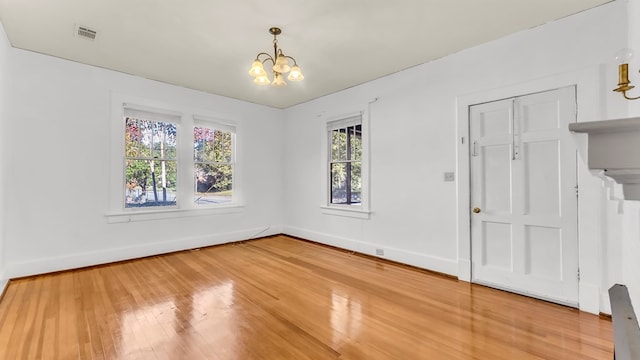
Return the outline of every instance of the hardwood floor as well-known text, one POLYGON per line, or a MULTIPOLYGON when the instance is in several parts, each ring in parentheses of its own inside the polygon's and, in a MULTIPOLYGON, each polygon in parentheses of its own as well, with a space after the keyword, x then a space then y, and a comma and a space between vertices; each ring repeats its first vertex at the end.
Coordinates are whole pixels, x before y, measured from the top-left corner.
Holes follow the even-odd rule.
POLYGON ((569 308, 451 279, 438 275, 283 236, 244 242, 11 281, 0 304, 0 358, 6 359, 401 359, 613 359, 612 326, 610 321, 569 308))

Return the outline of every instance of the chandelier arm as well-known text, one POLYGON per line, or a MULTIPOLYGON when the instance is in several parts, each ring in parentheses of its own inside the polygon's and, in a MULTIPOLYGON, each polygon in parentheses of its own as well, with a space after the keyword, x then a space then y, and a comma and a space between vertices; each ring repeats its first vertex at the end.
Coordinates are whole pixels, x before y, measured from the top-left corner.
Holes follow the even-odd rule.
POLYGON ((626 93, 626 91, 622 91, 623 97, 628 100, 633 100, 640 99, 640 96, 636 97, 628 97, 626 93))
POLYGON ((269 54, 265 52, 262 52, 256 55, 256 59, 257 59, 263 62, 269 59, 271 59, 273 62, 273 59, 270 54, 269 54), (260 60, 260 56, 263 55, 264 55, 268 58, 264 60, 260 60))
POLYGON ((263 61, 262 60, 263 66, 267 61, 271 61, 274 66, 275 64, 275 60, 274 62, 273 58, 269 57, 267 58, 263 61))
POLYGON ((294 58, 290 56, 284 55, 285 57, 292 60, 294 64, 293 64, 294 66, 298 64, 297 63, 295 59, 296 58, 294 58))

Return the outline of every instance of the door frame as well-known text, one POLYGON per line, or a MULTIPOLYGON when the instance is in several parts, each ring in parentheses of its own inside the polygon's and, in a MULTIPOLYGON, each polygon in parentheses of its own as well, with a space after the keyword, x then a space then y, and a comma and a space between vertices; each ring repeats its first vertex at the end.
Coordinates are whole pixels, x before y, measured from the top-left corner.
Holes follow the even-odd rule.
MULTIPOLYGON (((481 149, 485 148, 508 147, 509 161, 505 164, 511 177, 513 187, 509 197, 512 202, 513 208, 498 208, 494 214, 474 214, 470 215, 471 225, 471 282, 576 308, 578 307, 578 251, 577 184, 577 154, 567 127, 576 121, 576 85, 566 87, 502 99, 470 106, 469 124, 470 130, 470 143, 475 145, 475 139, 484 144, 479 146, 480 154, 471 155, 470 180, 474 179, 476 175, 483 177, 485 173, 484 161, 477 162, 485 155, 481 149), (558 151, 557 160, 562 169, 557 172, 560 189, 557 194, 557 211, 568 218, 556 218, 557 213, 544 213, 552 217, 543 221, 545 217, 527 212, 526 187, 527 160, 528 156, 526 152, 527 145, 559 141, 555 146, 558 151), (559 282, 551 278, 544 280, 531 274, 527 277, 525 260, 517 255, 526 255, 526 228, 533 223, 537 229, 552 228, 560 231, 560 250, 562 266, 558 269, 564 280, 559 282), (476 262, 480 251, 473 247, 486 240, 478 231, 482 223, 503 223, 507 222, 511 225, 513 243, 511 250, 524 252, 515 254, 510 252, 508 256, 512 265, 519 269, 510 271, 487 268, 476 262), (545 127, 527 132, 526 117, 523 113, 527 105, 545 104, 553 99, 561 102, 562 112, 571 118, 559 119, 561 126, 558 133, 551 128, 545 127), (507 109, 509 124, 502 124, 501 128, 485 136, 475 122, 480 121, 483 113, 495 111, 499 112, 502 121, 507 109), (553 131, 554 135, 540 135, 546 131, 553 131), (520 156, 516 160, 518 143, 520 147, 520 156), (473 129, 477 129, 478 133, 472 139, 473 129), (529 281, 538 284, 529 287, 529 281), (565 236, 570 236, 569 240, 565 244, 565 236), (474 239, 478 235, 483 239, 474 239)), ((472 183, 470 191, 470 209, 478 206, 484 209, 489 204, 482 200, 486 197, 476 183, 472 183), (474 196, 474 190, 478 192, 479 197, 474 196)))
MULTIPOLYGON (((456 97, 456 147, 457 197, 456 201, 458 274, 459 280, 471 282, 471 238, 470 197, 469 116, 469 106, 478 104, 571 86, 576 86, 577 122, 600 120, 605 117, 600 105, 601 91, 600 68, 595 67, 587 69, 495 88, 478 91, 456 97)), ((600 221, 596 213, 587 209, 601 206, 598 195, 601 190, 586 166, 586 140, 578 134, 576 138, 576 148, 580 156, 577 162, 578 182, 580 193, 578 204, 578 264, 580 271, 579 290, 579 309, 591 313, 598 314, 603 307, 602 302, 606 298, 601 289, 606 285, 602 283, 602 247, 600 221)))

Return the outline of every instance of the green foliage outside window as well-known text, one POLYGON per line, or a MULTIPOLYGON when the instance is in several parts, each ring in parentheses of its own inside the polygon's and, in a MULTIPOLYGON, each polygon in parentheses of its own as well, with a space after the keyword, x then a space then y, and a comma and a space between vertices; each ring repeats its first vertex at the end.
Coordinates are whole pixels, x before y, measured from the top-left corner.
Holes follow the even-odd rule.
POLYGON ((331 138, 330 182, 331 188, 331 203, 336 204, 359 204, 360 200, 362 181, 362 129, 361 125, 354 125, 343 128, 332 130, 330 134, 331 138))
POLYGON ((176 155, 177 125, 172 123, 125 117, 125 207, 140 207, 176 205, 177 166, 176 155))
POLYGON ((226 203, 231 202, 233 190, 233 132, 220 130, 204 127, 194 127, 194 152, 195 202, 199 205, 205 204, 226 203))

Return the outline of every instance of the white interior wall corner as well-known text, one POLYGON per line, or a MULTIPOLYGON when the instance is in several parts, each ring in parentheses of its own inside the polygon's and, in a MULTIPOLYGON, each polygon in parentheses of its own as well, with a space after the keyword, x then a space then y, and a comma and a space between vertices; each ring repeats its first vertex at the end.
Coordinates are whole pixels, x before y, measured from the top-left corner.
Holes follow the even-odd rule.
POLYGON ((11 105, 7 98, 10 92, 8 78, 10 75, 8 64, 8 53, 11 49, 3 26, 0 22, 0 295, 7 284, 7 278, 5 270, 7 259, 6 253, 5 216, 7 206, 5 201, 6 185, 4 180, 7 174, 6 165, 6 157, 8 153, 6 150, 7 143, 4 139, 10 135, 6 130, 6 124, 9 120, 7 107, 11 105))

